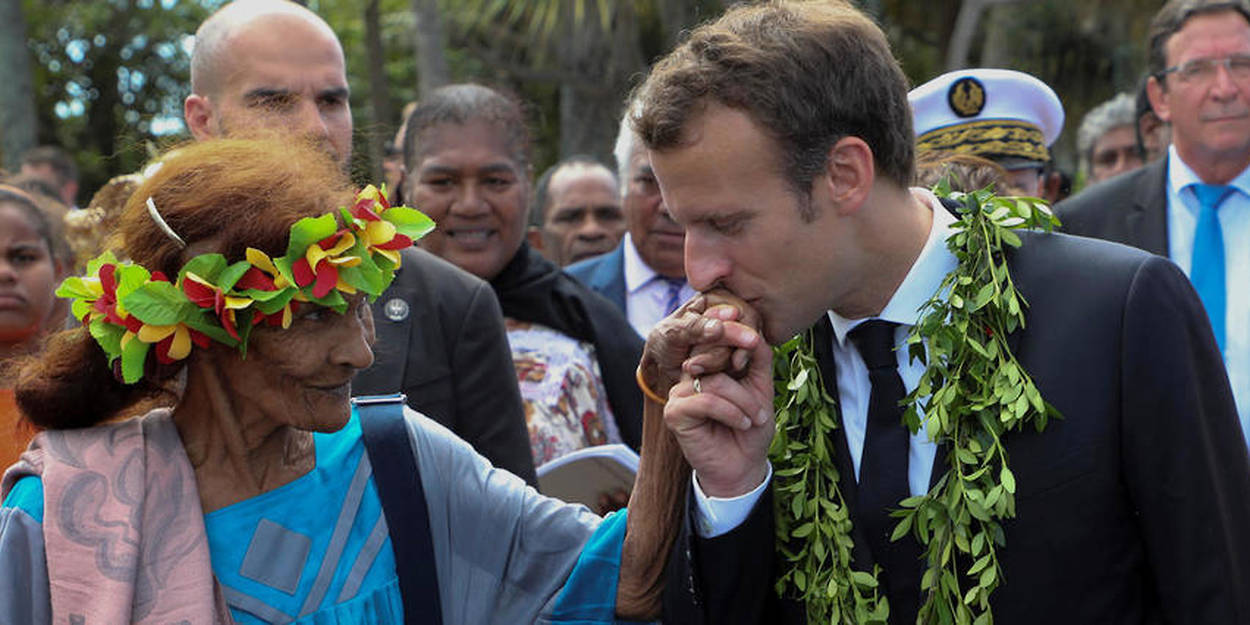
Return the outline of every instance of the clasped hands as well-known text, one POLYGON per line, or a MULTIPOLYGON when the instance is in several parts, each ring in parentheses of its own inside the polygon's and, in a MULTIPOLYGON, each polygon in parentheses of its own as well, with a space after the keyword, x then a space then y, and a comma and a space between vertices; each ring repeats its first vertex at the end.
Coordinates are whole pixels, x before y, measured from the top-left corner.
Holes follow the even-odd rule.
POLYGON ((676 438, 704 493, 713 497, 736 497, 756 489, 768 476, 767 451, 775 430, 773 404, 772 351, 759 331, 760 315, 742 300, 721 289, 701 293, 656 325, 648 337, 640 366, 641 380, 657 395, 668 398, 663 410, 665 424, 676 438))

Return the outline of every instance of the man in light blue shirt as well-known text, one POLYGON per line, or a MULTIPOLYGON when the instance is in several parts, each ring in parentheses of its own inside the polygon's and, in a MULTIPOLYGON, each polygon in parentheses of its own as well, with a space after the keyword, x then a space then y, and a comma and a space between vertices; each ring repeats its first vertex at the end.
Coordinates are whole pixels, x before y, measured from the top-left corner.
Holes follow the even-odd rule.
POLYGON ((1066 232, 1116 241, 1169 257, 1189 276, 1205 306, 1224 359, 1244 434, 1250 437, 1250 159, 1250 3, 1242 1, 1217 3, 1188 0, 1168 3, 1156 16, 1151 27, 1148 92, 1153 108, 1172 126, 1173 142, 1165 157, 1145 167, 1095 186, 1057 207, 1066 232))

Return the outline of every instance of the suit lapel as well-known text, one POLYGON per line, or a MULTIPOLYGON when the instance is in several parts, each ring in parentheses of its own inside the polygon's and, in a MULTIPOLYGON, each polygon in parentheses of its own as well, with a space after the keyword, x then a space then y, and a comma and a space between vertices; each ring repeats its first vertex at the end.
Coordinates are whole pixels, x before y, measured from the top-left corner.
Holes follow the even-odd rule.
MULTIPOLYGON (((373 366, 358 373, 354 383, 358 388, 385 389, 394 392, 404 388, 408 358, 410 334, 413 326, 429 328, 434 327, 431 320, 424 318, 430 307, 410 305, 417 296, 413 288, 413 280, 405 280, 404 268, 400 266, 391 285, 372 306, 376 339, 373 346, 375 361, 373 366), (409 318, 414 315, 420 318, 409 318)), ((409 265, 413 262, 409 257, 409 265)))
POLYGON ((1167 158, 1163 158, 1144 168, 1134 194, 1133 206, 1125 213, 1125 225, 1129 241, 1144 250, 1163 256, 1168 256, 1167 212, 1167 158))
POLYGON ((622 313, 626 313, 626 288, 624 272, 624 239, 620 245, 607 255, 597 268, 593 277, 591 286, 605 297, 614 303, 622 313))

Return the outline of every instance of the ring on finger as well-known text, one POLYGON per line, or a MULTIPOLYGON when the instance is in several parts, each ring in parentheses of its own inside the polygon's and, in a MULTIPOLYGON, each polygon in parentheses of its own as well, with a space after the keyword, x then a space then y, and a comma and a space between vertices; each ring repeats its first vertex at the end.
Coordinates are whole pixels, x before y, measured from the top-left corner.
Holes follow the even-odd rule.
POLYGON ((692 385, 695 393, 697 394, 701 393, 701 378, 695 377, 692 385))

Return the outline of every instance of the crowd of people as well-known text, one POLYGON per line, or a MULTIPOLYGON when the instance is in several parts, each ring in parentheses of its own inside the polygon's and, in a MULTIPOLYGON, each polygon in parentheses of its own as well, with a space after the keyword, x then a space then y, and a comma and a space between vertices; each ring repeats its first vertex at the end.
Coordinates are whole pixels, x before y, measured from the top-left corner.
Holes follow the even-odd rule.
POLYGON ((1062 93, 1015 69, 973 68, 945 73, 910 89, 885 35, 869 16, 843 0, 738 5, 686 34, 622 103, 612 165, 577 154, 535 176, 526 106, 507 90, 474 83, 444 85, 408 106, 386 160, 386 185, 359 187, 349 179, 353 129, 344 52, 331 24, 290 0, 235 0, 215 12, 196 30, 184 116, 191 139, 95 192, 83 209, 74 161, 59 147, 34 148, 0 184, 0 469, 0 623, 716 623, 1250 623, 1250 66, 1250 2, 1170 0, 1152 17, 1146 78, 1087 113, 1076 132, 1083 189, 1072 195, 1049 150, 1065 128, 1062 93), (543 468, 571 453, 615 443, 642 455, 631 490, 605 489, 589 508, 544 494, 543 468))

